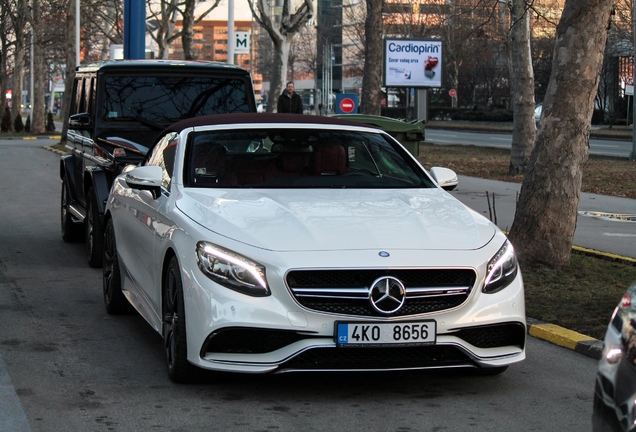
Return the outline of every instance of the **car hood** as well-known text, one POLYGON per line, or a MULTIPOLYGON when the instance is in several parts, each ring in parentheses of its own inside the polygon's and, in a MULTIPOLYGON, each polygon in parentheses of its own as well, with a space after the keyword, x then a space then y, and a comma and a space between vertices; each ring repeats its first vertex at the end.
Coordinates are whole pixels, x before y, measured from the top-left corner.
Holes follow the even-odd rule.
POLYGON ((366 249, 441 250, 471 250, 481 248, 492 239, 498 229, 494 224, 468 208, 442 189, 376 190, 342 189, 335 190, 315 189, 277 189, 225 190, 215 189, 184 189, 179 195, 176 205, 188 217, 201 226, 225 237, 260 248, 278 251, 359 250, 366 249))

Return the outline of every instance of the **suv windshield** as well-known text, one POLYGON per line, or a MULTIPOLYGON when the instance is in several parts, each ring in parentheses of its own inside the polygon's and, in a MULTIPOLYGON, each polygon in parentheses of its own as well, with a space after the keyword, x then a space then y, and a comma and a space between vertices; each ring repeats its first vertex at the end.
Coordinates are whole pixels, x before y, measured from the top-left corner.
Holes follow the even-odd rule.
POLYGON ((105 77, 103 97, 99 103, 98 118, 107 121, 116 121, 133 120, 146 125, 161 128, 180 119, 212 114, 250 112, 249 100, 246 91, 246 86, 244 80, 201 76, 111 76, 105 77))
POLYGON ((410 157, 406 151, 380 134, 346 131, 271 128, 267 129, 196 132, 190 134, 186 155, 184 182, 187 187, 291 188, 423 188, 435 187, 434 183, 410 157))

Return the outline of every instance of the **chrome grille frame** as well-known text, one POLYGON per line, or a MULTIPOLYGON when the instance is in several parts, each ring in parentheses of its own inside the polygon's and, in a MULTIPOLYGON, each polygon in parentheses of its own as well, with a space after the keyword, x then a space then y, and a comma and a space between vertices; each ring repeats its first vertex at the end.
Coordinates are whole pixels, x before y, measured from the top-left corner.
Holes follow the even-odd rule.
POLYGON ((467 300, 476 282, 477 274, 473 268, 418 268, 416 269, 295 269, 288 272, 285 277, 285 282, 293 297, 300 305, 310 310, 347 315, 376 317, 383 316, 389 317, 398 316, 402 317, 440 311, 457 307, 467 300), (405 306, 391 314, 381 314, 373 309, 369 301, 370 288, 374 280, 383 276, 391 276, 399 279, 404 283, 406 291, 405 306))

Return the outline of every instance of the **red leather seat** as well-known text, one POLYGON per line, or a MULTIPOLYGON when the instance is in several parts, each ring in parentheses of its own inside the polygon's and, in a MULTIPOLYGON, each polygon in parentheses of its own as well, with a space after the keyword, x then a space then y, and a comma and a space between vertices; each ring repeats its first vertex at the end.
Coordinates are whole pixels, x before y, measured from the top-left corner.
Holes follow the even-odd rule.
POLYGON ((335 175, 344 173, 347 169, 346 153, 344 146, 336 143, 326 143, 314 146, 313 169, 313 173, 316 175, 335 175))

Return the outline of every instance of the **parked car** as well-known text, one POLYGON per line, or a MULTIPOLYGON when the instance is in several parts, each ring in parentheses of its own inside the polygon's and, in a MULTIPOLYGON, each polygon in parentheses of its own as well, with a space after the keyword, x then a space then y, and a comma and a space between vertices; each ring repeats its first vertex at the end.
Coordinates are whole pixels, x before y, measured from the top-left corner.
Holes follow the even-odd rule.
POLYGON ((160 60, 114 60, 84 64, 77 67, 73 86, 66 148, 70 154, 63 156, 60 161, 61 195, 61 224, 63 240, 69 242, 86 240, 88 264, 93 267, 101 267, 103 230, 103 211, 112 181, 126 164, 140 162, 155 139, 164 128, 180 119, 204 115, 233 112, 256 112, 256 105, 250 74, 242 68, 221 63, 160 60))
POLYGON ((164 339, 168 374, 176 383, 190 380, 197 369, 252 373, 273 373, 291 371, 370 371, 439 368, 469 368, 492 375, 525 358, 526 322, 522 278, 512 245, 494 224, 462 204, 446 191, 458 185, 455 172, 438 166, 426 171, 400 143, 383 130, 358 123, 325 117, 278 114, 243 114, 202 117, 176 123, 164 132, 139 166, 126 168, 115 180, 106 206, 103 281, 105 309, 112 314, 125 313, 131 304, 164 339))
POLYGON ((617 431, 636 431, 636 281, 627 290, 614 311, 605 335, 603 352, 599 363, 595 386, 593 418, 593 428, 594 432, 617 431))

